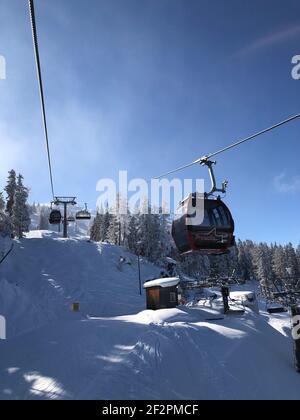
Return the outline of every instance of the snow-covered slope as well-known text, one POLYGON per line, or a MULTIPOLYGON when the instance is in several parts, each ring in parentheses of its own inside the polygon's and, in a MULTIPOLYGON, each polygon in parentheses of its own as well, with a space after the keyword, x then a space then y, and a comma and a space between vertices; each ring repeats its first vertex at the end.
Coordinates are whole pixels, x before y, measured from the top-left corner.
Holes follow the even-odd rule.
MULTIPOLYGON (((14 251, 0 268, 0 314, 7 317, 7 334, 9 338, 26 331, 41 326, 50 321, 73 318, 75 314, 70 312, 70 307, 73 302, 79 302, 81 310, 80 316, 111 316, 135 313, 145 307, 145 298, 139 295, 139 288, 137 262, 137 258, 121 248, 106 244, 97 244, 90 242, 85 238, 75 238, 68 240, 61 239, 58 235, 52 232, 32 231, 26 238, 20 241, 15 241, 14 251), (120 264, 120 257, 126 257, 126 264, 120 264)), ((142 276, 144 280, 154 277, 159 274, 159 269, 151 264, 142 262, 142 276)))
MULTIPOLYGON (((0 342, 0 399, 286 399, 300 399, 300 377, 294 370, 291 340, 287 336, 288 317, 270 320, 265 313, 258 315, 248 310, 245 315, 222 317, 217 309, 201 306, 155 311, 145 311, 145 296, 139 297, 136 257, 117 247, 105 244, 98 245, 79 238, 64 240, 49 232, 32 232, 28 238, 16 243, 14 252, 0 269, 0 313, 7 315, 9 340, 0 342), (69 310, 70 304, 76 301, 81 303, 81 313, 74 313, 69 310), (120 256, 126 257, 126 264, 120 264, 120 256), (280 330, 271 327, 270 321, 280 330)), ((145 262, 141 265, 144 280, 159 274, 159 268, 145 262)))

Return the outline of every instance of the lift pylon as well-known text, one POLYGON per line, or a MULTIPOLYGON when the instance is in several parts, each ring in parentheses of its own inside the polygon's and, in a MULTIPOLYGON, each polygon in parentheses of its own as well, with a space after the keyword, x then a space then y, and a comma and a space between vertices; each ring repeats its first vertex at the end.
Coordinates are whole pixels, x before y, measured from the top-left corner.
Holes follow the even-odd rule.
POLYGON ((67 217, 67 209, 68 205, 72 205, 73 206, 77 204, 76 201, 76 197, 55 197, 53 204, 59 206, 59 205, 63 205, 64 209, 63 229, 63 237, 66 238, 68 237, 68 233, 67 228, 68 224, 67 217))

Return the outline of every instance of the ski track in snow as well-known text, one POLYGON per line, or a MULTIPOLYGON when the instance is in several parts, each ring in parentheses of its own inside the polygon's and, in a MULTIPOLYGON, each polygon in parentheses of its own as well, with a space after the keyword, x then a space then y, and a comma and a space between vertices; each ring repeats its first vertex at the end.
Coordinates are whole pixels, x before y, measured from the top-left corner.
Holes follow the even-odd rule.
MULTIPOLYGON (((185 308, 155 311, 145 311, 145 296, 139 297, 136 258, 119 247, 106 244, 95 244, 79 238, 61 240, 56 233, 34 231, 25 239, 16 243, 14 253, 1 268, 0 287, 0 313, 7 316, 8 324, 8 341, 0 341, 0 399, 208 399, 300 399, 300 377, 294 370, 288 318, 286 314, 270 317, 264 310, 260 317, 248 310, 244 316, 229 316, 222 320, 208 321, 217 312, 209 307, 185 308), (80 301, 81 313, 71 313, 70 303, 80 301), (119 257, 124 255, 131 264, 119 267, 119 257)), ((142 271, 143 279, 158 276, 160 269, 143 261, 142 271)))

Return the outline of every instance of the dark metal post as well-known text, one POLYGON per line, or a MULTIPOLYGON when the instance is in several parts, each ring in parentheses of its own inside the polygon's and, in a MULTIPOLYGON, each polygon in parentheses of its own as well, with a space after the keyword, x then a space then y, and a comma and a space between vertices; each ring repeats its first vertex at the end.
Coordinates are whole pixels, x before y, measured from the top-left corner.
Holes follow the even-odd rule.
POLYGON ((225 286, 222 286, 221 291, 223 300, 224 310, 224 314, 228 313, 230 311, 229 300, 230 295, 230 291, 229 287, 225 286))
POLYGON ((291 307, 292 325, 292 334, 294 342, 295 367, 297 372, 300 373, 300 333, 299 335, 300 327, 300 308, 298 305, 294 305, 291 307))
POLYGON ((141 272, 140 259, 140 255, 138 255, 138 266, 139 282, 139 291, 140 295, 142 295, 142 291, 141 276, 141 272))
POLYGON ((121 221, 119 221, 118 228, 119 228, 118 237, 118 245, 121 246, 121 230, 122 226, 121 225, 121 221))
POLYGON ((66 238, 68 237, 67 228, 67 203, 64 203, 64 221, 63 226, 64 224, 63 229, 63 237, 66 238))

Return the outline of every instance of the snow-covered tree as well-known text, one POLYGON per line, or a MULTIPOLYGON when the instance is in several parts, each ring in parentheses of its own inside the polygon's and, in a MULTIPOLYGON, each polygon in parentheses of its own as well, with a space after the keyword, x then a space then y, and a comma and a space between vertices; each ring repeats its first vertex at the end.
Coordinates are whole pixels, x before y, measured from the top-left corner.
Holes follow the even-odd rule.
POLYGON ((252 244, 248 243, 251 241, 242 242, 241 240, 238 240, 237 247, 238 256, 237 267, 237 273, 241 278, 242 280, 247 281, 248 281, 254 278, 253 268, 252 257, 252 248, 253 250, 252 244))
POLYGON ((41 208, 42 210, 43 206, 38 205, 34 202, 33 204, 29 205, 28 206, 30 217, 31 215, 40 214, 41 212, 41 208))
POLYGON ((139 228, 138 230, 139 225, 138 221, 139 215, 137 214, 131 214, 129 217, 129 221, 128 228, 126 244, 129 250, 137 255, 138 251, 139 233, 139 228))
POLYGON ((28 232, 31 221, 30 219, 29 212, 27 204, 28 194, 28 190, 23 184, 23 179, 22 175, 19 175, 18 178, 16 189, 14 197, 12 212, 12 219, 13 231, 14 235, 18 237, 18 238, 22 238, 24 232, 28 232))
POLYGON ((173 241, 171 235, 171 229, 170 214, 166 213, 165 209, 161 207, 158 218, 159 220, 159 243, 158 247, 161 257, 163 258, 171 255, 173 246, 173 241))
POLYGON ((96 216, 93 221, 90 232, 90 238, 91 240, 96 242, 100 242, 101 238, 101 230, 103 215, 98 212, 97 212, 96 216))
POLYGON ((276 280, 280 282, 284 280, 287 276, 287 266, 286 253, 284 249, 281 245, 275 245, 273 251, 272 264, 273 262, 273 269, 276 280))
POLYGON ((120 209, 120 196, 121 195, 117 194, 116 206, 114 208, 110 208, 109 211, 109 224, 107 232, 106 239, 109 243, 120 246, 122 242, 122 231, 120 209))
POLYGON ((10 237, 12 234, 12 226, 10 217, 4 212, 2 211, 0 211, 0 235, 3 237, 10 237))
POLYGON ((39 222, 38 229, 41 230, 48 230, 49 228, 49 209, 45 207, 41 207, 40 209, 39 216, 39 222))
POLYGON ((110 243, 116 245, 121 245, 121 221, 117 214, 113 214, 111 212, 109 220, 109 225, 107 233, 107 237, 106 240, 110 243))
POLYGON ((12 169, 9 173, 7 184, 5 188, 6 194, 7 192, 7 199, 6 210, 10 217, 11 216, 12 216, 14 201, 17 185, 16 172, 12 169))
POLYGON ((211 260, 208 256, 204 256, 195 254, 190 254, 175 258, 179 260, 179 268, 181 272, 191 277, 201 280, 213 275, 212 274, 213 269, 211 269, 211 260))
POLYGON ((3 237, 10 236, 12 231, 10 218, 9 217, 5 212, 5 201, 3 197, 3 193, 1 191, 0 196, 0 235, 3 237))
POLYGON ((115 245, 123 245, 125 236, 124 232, 125 228, 122 224, 122 220, 116 209, 109 209, 107 208, 104 213, 103 209, 99 209, 91 227, 90 236, 91 240, 98 242, 107 242, 111 243, 115 245))
POLYGON ((119 245, 126 246, 127 240, 128 228, 130 217, 130 213, 127 199, 121 196, 123 195, 118 194, 118 213, 117 215, 119 227, 119 245))
POLYGON ((255 247, 253 256, 254 258, 254 262, 256 277, 260 282, 261 286, 267 291, 271 290, 274 285, 274 276, 272 264, 272 255, 270 247, 266 243, 262 243, 255 247))
POLYGON ((5 201, 3 196, 3 192, 0 192, 0 211, 4 211, 5 209, 5 201))
POLYGON ((286 259, 286 274, 291 285, 295 286, 298 282, 300 275, 297 257, 296 251, 291 243, 290 243, 285 247, 286 259))
POLYGON ((112 220, 112 216, 109 211, 109 209, 106 209, 106 211, 103 217, 103 220, 100 233, 101 241, 102 242, 107 242, 109 239, 109 233, 110 225, 112 220))
POLYGON ((160 254, 159 246, 160 232, 159 218, 157 214, 151 214, 151 210, 147 203, 143 203, 143 207, 141 213, 138 218, 138 250, 139 254, 147 258, 151 261, 156 262, 160 254))
POLYGON ((300 271, 300 244, 299 244, 296 250, 296 254, 298 266, 299 273, 300 271))

